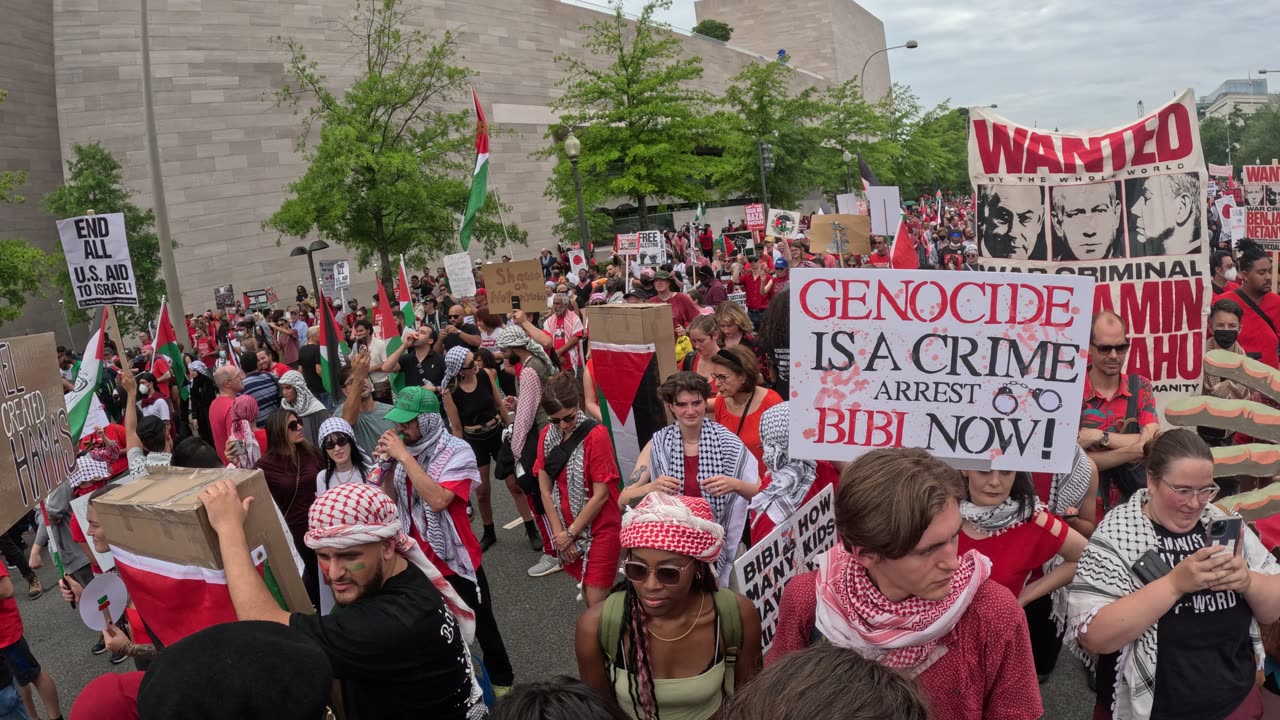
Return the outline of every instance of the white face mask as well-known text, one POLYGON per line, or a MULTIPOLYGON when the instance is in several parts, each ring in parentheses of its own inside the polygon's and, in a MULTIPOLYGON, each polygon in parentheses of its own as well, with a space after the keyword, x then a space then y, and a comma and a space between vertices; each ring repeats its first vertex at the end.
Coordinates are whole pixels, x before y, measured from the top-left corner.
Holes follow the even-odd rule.
POLYGON ((149 395, 151 389, 149 385, 144 383, 138 385, 138 393, 143 396, 149 395))
POLYGON ((1236 267, 1233 267, 1225 271, 1224 275, 1224 279, 1230 282, 1236 281, 1238 275, 1236 267))

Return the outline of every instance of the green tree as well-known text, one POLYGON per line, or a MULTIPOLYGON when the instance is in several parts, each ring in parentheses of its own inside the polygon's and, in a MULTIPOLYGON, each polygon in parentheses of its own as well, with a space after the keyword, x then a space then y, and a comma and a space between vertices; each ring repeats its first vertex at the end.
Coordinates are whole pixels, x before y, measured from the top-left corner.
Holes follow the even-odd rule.
MULTIPOLYGON (((1239 138, 1239 150, 1233 158, 1237 166, 1248 164, 1270 164, 1273 159, 1280 158, 1280 105, 1274 102, 1263 106, 1247 117, 1241 132, 1243 137, 1239 138)), ((1232 141, 1238 140, 1234 129, 1232 129, 1232 141)))
POLYGON ((870 146, 873 138, 880 134, 882 123, 878 107, 865 101, 856 79, 830 87, 822 96, 819 132, 821 136, 821 145, 813 150, 818 154, 817 162, 823 187, 830 192, 838 189, 843 192, 847 183, 854 189, 860 186, 856 155, 870 146), (846 151, 855 157, 848 166, 844 161, 843 156, 846 151))
MULTIPOLYGON (((275 95, 277 107, 288 105, 298 113, 304 100, 313 102, 305 111, 298 143, 309 164, 304 176, 287 187, 291 195, 263 225, 285 236, 301 238, 313 232, 352 250, 361 269, 378 260, 384 286, 391 288, 395 255, 418 265, 436 256, 461 251, 456 239, 467 202, 474 161, 474 120, 467 91, 472 72, 458 63, 457 37, 449 30, 435 38, 426 32, 405 27, 412 10, 401 0, 360 0, 351 21, 344 26, 357 57, 364 63, 361 74, 345 93, 337 94, 298 40, 275 38, 288 55, 285 86, 275 95), (310 148, 306 142, 315 124, 319 124, 319 142, 310 148)), ((524 243, 527 235, 516 226, 501 223, 498 197, 491 191, 477 216, 472 237, 491 255, 503 241, 524 243)))
POLYGON ((726 23, 715 19, 707 19, 699 22, 692 28, 692 32, 710 38, 726 42, 730 40, 733 30, 733 28, 726 23))
MULTIPOLYGON (((824 163, 823 133, 820 122, 826 110, 819 93, 810 87, 793 94, 791 89, 796 83, 796 72, 785 61, 750 63, 733 79, 720 102, 724 110, 717 115, 724 155, 714 174, 715 185, 722 195, 739 194, 758 197, 761 190, 758 141, 768 143, 772 147, 773 167, 766 175, 770 206, 795 210, 806 195, 824 185, 824 171, 834 173, 829 158, 824 163)), ((832 177, 827 180, 833 188, 843 182, 832 177)), ((828 154, 838 158, 842 151, 833 147, 828 154)))
MULTIPOLYGON (((110 152, 99 143, 73 145, 73 159, 67 163, 69 178, 65 184, 44 197, 44 208, 47 213, 59 219, 82 215, 90 208, 97 214, 123 213, 132 268, 138 285, 139 304, 137 308, 117 307, 119 325, 122 333, 142 331, 157 317, 162 296, 165 292, 159 250, 159 241, 154 228, 154 212, 149 209, 142 209, 132 203, 120 164, 110 152)), ((86 322, 90 316, 77 307, 64 257, 59 247, 57 252, 58 280, 63 292, 64 304, 72 323, 86 322)))
POLYGON ((903 199, 933 193, 936 189, 962 191, 969 187, 967 164, 968 112, 963 109, 953 109, 945 102, 926 110, 907 86, 896 84, 876 106, 879 117, 879 134, 874 141, 865 146, 864 157, 882 183, 900 186, 903 199))
MULTIPOLYGON (((651 202, 671 198, 695 203, 710 197, 705 182, 716 159, 698 155, 698 148, 707 144, 712 129, 705 113, 712 98, 687 86, 703 76, 700 57, 683 57, 681 40, 653 16, 670 5, 670 0, 649 0, 635 22, 624 18, 621 0, 614 0, 612 15, 581 28, 589 33, 584 46, 591 54, 587 59, 563 54, 555 58, 568 72, 558 84, 565 92, 552 106, 564 127, 573 128, 582 146, 579 168, 586 203, 627 197, 637 206, 640 228, 647 228, 651 202)), ((574 218, 571 223, 563 222, 555 230, 561 237, 577 239, 577 231, 565 232, 568 227, 576 228, 576 203, 569 161, 559 140, 564 128, 553 128, 546 134, 551 143, 536 156, 558 160, 545 194, 558 201, 562 219, 574 218)))
POLYGON ((1229 156, 1234 164, 1240 165, 1243 157, 1237 152, 1244 138, 1246 125, 1249 117, 1237 106, 1227 117, 1211 116, 1200 121, 1200 135, 1206 163, 1227 165, 1229 156), (1229 155, 1228 150, 1229 145, 1231 150, 1229 155))

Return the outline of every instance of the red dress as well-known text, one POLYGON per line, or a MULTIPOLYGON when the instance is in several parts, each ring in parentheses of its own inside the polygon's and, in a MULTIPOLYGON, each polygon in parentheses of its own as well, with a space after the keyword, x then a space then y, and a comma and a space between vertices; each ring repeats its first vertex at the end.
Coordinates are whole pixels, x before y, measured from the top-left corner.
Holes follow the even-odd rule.
MULTIPOLYGON (((609 496, 591 524, 591 543, 586 556, 586 576, 583 575, 583 558, 579 558, 572 563, 563 565, 564 571, 587 587, 608 588, 613 586, 617 573, 621 551, 620 542, 619 473, 607 428, 597 424, 583 440, 583 475, 588 500, 593 496, 596 484, 603 484, 609 496)), ((560 495, 560 515, 571 523, 574 517, 570 503, 566 467, 555 479, 560 495)), ((533 471, 536 476, 546 468, 544 445, 549 425, 540 432, 533 471)))
POLYGON ((767 390, 763 400, 751 404, 745 419, 741 416, 731 414, 723 400, 718 401, 715 406, 715 421, 726 427, 737 435, 757 461, 759 477, 763 477, 766 471, 762 458, 763 449, 760 434, 760 420, 764 411, 782 402, 782 398, 773 390, 767 390))
POLYGON ((1045 563, 1059 553, 1068 535, 1066 523, 1055 515, 1045 512, 1036 518, 1021 524, 1005 532, 980 539, 972 538, 963 529, 959 536, 959 553, 962 555, 971 549, 976 549, 990 560, 992 565, 990 579, 1006 587, 1016 598, 1033 575, 1038 578, 1045 563), (1040 524, 1041 516, 1044 524, 1040 524))

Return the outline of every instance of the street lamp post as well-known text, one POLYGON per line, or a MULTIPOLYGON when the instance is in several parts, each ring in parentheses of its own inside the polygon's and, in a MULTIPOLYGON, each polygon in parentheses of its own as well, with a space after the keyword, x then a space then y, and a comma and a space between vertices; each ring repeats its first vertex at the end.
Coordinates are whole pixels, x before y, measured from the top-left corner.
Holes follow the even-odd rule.
POLYGON ((760 165, 760 174, 762 198, 762 203, 765 207, 766 214, 769 206, 766 177, 767 172, 771 171, 774 166, 772 147, 769 143, 757 140, 759 167, 760 165))
POLYGON ((852 192, 851 167, 853 156, 847 149, 842 153, 842 158, 845 164, 845 194, 852 192))
MULTIPOLYGON (((340 400, 339 396, 338 371, 338 339, 330 329, 322 325, 322 329, 326 339, 325 345, 326 354, 332 361, 328 363, 328 379, 333 401, 336 406, 340 400)), ((315 240, 307 247, 298 246, 292 249, 290 253, 291 258, 306 255, 317 304, 329 301, 321 294, 315 267, 313 253, 329 248, 328 244, 322 240, 315 240)), ((320 310, 320 323, 324 322, 326 308, 320 310)))
POLYGON ((581 144, 571 130, 564 142, 565 152, 571 162, 577 206, 578 219, 580 236, 580 246, 584 252, 588 252, 590 246, 589 231, 584 211, 582 193, 578 168, 578 160, 581 150, 581 144))
POLYGON ((865 101, 865 71, 871 60, 877 55, 881 53, 886 53, 891 50, 901 48, 914 49, 920 46, 916 40, 908 40, 906 43, 899 45, 883 48, 874 52, 868 56, 858 76, 859 87, 860 93, 865 101))

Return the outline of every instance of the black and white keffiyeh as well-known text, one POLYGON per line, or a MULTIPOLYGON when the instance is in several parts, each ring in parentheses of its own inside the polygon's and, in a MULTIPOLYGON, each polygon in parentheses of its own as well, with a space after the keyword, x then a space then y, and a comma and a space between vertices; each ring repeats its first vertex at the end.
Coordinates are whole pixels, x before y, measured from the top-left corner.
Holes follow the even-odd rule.
POLYGON ((794 514, 803 502, 817 476, 817 461, 791 458, 788 451, 790 419, 789 402, 782 402, 768 409, 761 416, 759 432, 762 444, 762 459, 770 474, 769 483, 752 499, 751 508, 757 512, 766 512, 775 523, 781 523, 794 514))
MULTIPOLYGON (((1128 502, 1111 510, 1097 527, 1079 561, 1075 577, 1069 587, 1067 638, 1077 654, 1092 662, 1079 651, 1078 637, 1102 608, 1142 588, 1142 583, 1130 570, 1140 556, 1159 544, 1152 522, 1142 510, 1149 499, 1149 491, 1144 488, 1136 492, 1128 502)), ((1157 654, 1157 622, 1147 629, 1134 641, 1121 650, 1117 663, 1113 717, 1117 720, 1129 720, 1149 717, 1153 707, 1157 654)), ((1280 574, 1280 566, 1250 530, 1246 529, 1243 553, 1250 570, 1266 574, 1280 574)), ((1258 624, 1251 620, 1250 635, 1256 657, 1264 658, 1258 624)), ((1206 524, 1215 518, 1227 516, 1224 511, 1211 503, 1205 506, 1200 519, 1206 524)))
MULTIPOLYGON (((393 479, 399 518, 410 518, 419 536, 425 539, 439 558, 455 573, 471 581, 476 582, 476 571, 447 508, 438 512, 432 510, 416 492, 410 493, 407 472, 402 464, 396 462, 393 479)), ((443 420, 438 412, 426 412, 417 417, 422 439, 406 447, 432 479, 441 482, 460 476, 467 476, 480 483, 474 452, 466 442, 445 431, 443 420)))
POLYGON ((442 388, 448 389, 452 381, 457 377, 463 366, 466 356, 470 351, 467 347, 461 346, 455 346, 446 353, 445 362, 445 372, 441 384, 442 388))
POLYGON ((1017 527, 1028 521, 1046 507, 1039 503, 1022 503, 1009 496, 1002 503, 992 506, 980 506, 966 499, 960 502, 960 512, 963 519, 975 527, 992 535, 997 535, 1017 527))
POLYGON ((1050 512, 1060 516, 1066 515, 1070 510, 1078 509, 1085 501, 1092 478, 1092 463, 1082 448, 1076 446, 1071 470, 1065 473, 1054 474, 1050 487, 1047 507, 1050 512))
MULTIPOLYGON (((567 518, 562 511, 562 496, 557 478, 551 478, 552 502, 564 528, 568 528, 580 513, 588 500, 587 485, 584 469, 585 441, 578 444, 571 454, 564 470, 567 486, 570 514, 567 518)), ((548 455, 565 440, 561 425, 557 423, 550 423, 544 438, 544 456, 548 455)), ((586 573, 587 554, 591 543, 591 530, 589 525, 582 528, 576 543, 577 552, 583 560, 583 578, 586 573)), ((575 429, 588 420, 588 416, 580 409, 575 420, 575 429)))

